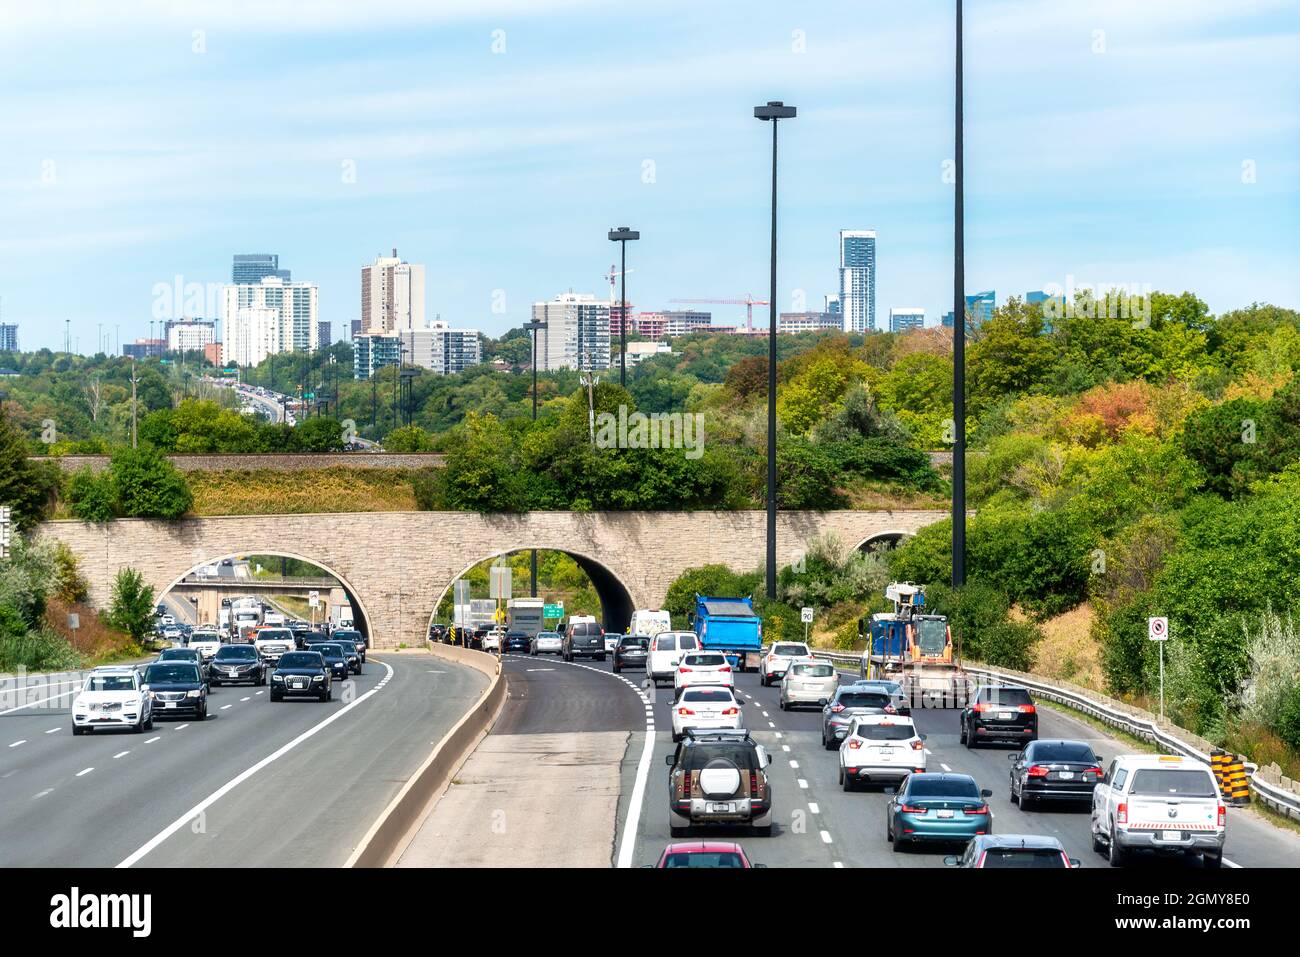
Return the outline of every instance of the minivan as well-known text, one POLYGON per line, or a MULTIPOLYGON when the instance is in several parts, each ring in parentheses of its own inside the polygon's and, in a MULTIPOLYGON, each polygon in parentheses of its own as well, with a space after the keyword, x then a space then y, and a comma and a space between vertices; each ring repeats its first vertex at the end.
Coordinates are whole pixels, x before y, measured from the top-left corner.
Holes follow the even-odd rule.
POLYGON ((646 667, 648 679, 657 687, 660 681, 673 681, 681 658, 684 653, 701 650, 698 638, 693 632, 678 631, 660 633, 651 639, 646 667))
POLYGON ((603 629, 592 620, 571 620, 563 635, 561 653, 564 661, 571 662, 580 657, 594 658, 601 661, 607 660, 603 629))

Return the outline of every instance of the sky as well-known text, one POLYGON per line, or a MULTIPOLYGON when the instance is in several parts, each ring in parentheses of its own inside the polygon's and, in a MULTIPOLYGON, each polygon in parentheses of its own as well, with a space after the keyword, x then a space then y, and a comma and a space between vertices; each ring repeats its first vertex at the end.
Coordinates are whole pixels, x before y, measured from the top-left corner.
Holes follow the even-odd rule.
MULTIPOLYGON (((752 118, 753 106, 777 98, 799 108, 780 128, 778 309, 817 309, 837 287, 839 229, 877 229, 877 324, 886 323, 890 306, 924 307, 930 326, 952 305, 953 104, 953 2, 598 3, 581 0, 481 0, 106 2, 49 1, 0 9, 0 320, 19 323, 22 348, 61 347, 66 319, 82 352, 148 335, 151 317, 214 314, 234 253, 275 252, 294 278, 318 283, 321 315, 339 337, 360 311, 360 267, 391 251, 426 267, 426 316, 497 335, 528 319, 531 303, 570 290, 605 296, 617 250, 606 230, 627 224, 643 236, 629 247, 628 297, 636 309, 674 308, 670 298, 767 298, 771 127, 752 118)), ((967 0, 965 5, 966 289, 1007 295, 1074 282, 1196 292, 1216 313, 1261 300, 1300 309, 1300 2, 1198 0, 967 0)), ((716 324, 744 322, 744 307, 711 306, 716 324)))

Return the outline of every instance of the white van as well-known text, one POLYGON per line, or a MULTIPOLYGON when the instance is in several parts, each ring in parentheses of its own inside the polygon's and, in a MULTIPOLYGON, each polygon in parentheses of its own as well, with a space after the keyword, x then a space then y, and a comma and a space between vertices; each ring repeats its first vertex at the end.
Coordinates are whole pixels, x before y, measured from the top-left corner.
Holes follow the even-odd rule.
POLYGON ((654 637, 662 632, 671 630, 671 616, 668 611, 656 609, 638 609, 633 612, 628 634, 650 637, 654 637))
POLYGON ((657 687, 660 681, 673 681, 681 658, 684 653, 700 651, 699 638, 692 631, 674 632, 660 632, 651 639, 646 666, 647 677, 657 687))

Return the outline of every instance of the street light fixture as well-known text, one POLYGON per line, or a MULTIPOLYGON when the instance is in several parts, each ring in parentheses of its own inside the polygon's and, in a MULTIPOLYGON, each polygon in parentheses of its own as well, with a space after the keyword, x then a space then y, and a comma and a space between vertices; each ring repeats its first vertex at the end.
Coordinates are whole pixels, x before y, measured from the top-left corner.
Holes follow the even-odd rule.
POLYGON ((620 282, 621 286, 620 333, 620 387, 626 387, 626 333, 628 322, 626 288, 626 245, 628 241, 639 240, 640 236, 639 232, 624 226, 616 229, 610 229, 608 233, 608 240, 620 243, 621 251, 620 282))
POLYGON ((777 511, 776 488, 776 455, 777 425, 776 419, 777 309, 777 163, 778 125, 780 120, 794 118, 797 109, 780 101, 769 101, 766 105, 754 107, 754 118, 772 123, 770 286, 769 304, 770 312, 768 384, 767 500, 766 571, 766 593, 769 600, 776 600, 776 519, 777 511))

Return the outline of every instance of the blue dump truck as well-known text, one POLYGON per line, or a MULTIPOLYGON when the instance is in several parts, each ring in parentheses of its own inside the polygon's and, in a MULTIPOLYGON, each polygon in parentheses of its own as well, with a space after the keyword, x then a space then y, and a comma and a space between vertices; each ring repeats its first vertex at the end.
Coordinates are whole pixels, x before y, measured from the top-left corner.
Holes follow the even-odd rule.
POLYGON ((733 667, 741 671, 757 671, 762 655, 762 619, 754 612, 752 597, 718 597, 697 595, 691 623, 703 649, 724 653, 733 667))

